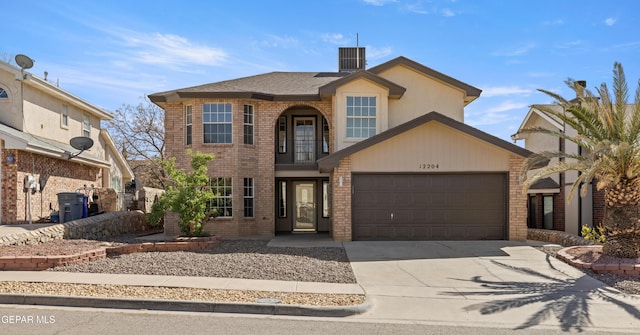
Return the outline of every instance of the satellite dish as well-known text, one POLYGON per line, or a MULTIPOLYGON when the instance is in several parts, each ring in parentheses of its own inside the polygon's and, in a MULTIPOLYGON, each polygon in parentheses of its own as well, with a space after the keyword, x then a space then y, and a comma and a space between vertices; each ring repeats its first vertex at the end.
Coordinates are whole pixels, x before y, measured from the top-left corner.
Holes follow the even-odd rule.
POLYGON ((19 54, 15 56, 15 60, 18 65, 23 70, 32 68, 34 64, 34 60, 27 56, 22 54, 19 54))
POLYGON ((77 154, 73 154, 69 153, 69 160, 79 155, 84 151, 89 149, 93 146, 94 142, 90 137, 80 136, 79 137, 75 137, 70 140, 70 144, 74 149, 81 150, 77 154))

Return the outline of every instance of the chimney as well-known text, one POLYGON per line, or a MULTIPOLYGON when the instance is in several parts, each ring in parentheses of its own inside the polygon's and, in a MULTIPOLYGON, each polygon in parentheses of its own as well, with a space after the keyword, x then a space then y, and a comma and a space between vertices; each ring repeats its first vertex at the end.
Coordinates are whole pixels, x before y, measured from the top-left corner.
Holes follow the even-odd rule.
POLYGON ((587 84, 588 83, 584 80, 579 80, 574 82, 574 88, 576 91, 576 98, 580 98, 585 96, 585 91, 587 84))

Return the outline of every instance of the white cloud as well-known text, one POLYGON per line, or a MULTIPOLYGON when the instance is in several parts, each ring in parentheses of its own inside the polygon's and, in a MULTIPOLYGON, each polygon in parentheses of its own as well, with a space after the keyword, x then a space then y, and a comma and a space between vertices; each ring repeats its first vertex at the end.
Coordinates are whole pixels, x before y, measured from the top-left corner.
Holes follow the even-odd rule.
POLYGON ((348 43, 349 41, 345 38, 343 34, 339 33, 326 33, 321 36, 321 38, 324 42, 339 45, 344 45, 348 43))
POLYGON ((364 3, 367 4, 375 6, 381 6, 391 3, 397 2, 397 0, 363 0, 364 3))
POLYGON ((543 20, 542 25, 547 26, 555 26, 562 25, 565 23, 564 20, 560 19, 555 19, 557 20, 544 21, 543 20))
POLYGON ((608 26, 613 26, 615 24, 617 20, 614 18, 610 17, 606 19, 605 18, 604 23, 608 26))
POLYGON ((571 41, 563 43, 556 45, 557 48, 566 49, 574 48, 579 46, 583 44, 583 41, 581 40, 573 40, 575 41, 571 41))
POLYGON ((268 47, 277 48, 287 48, 294 47, 299 45, 299 41, 294 38, 286 36, 281 36, 269 34, 266 39, 260 42, 260 45, 268 47))
POLYGON ((366 48, 366 55, 367 59, 378 59, 386 57, 392 53, 392 51, 391 47, 385 47, 379 48, 368 45, 366 48))
POLYGON ((514 95, 522 95, 527 96, 534 92, 532 89, 522 88, 518 86, 497 86, 495 87, 491 87, 483 89, 482 96, 487 97, 503 96, 514 95))
POLYGON ((456 14, 453 10, 446 8, 440 11, 441 14, 446 17, 452 17, 456 15, 456 14))
POLYGON ((511 48, 507 48, 502 50, 493 52, 492 55, 497 56, 504 56, 509 57, 522 55, 535 48, 537 46, 533 43, 528 43, 523 45, 511 48))
POLYGON ((163 65, 178 70, 184 67, 188 67, 192 65, 199 65, 212 66, 219 65, 225 62, 228 56, 223 50, 203 45, 198 45, 194 44, 187 39, 178 35, 154 33, 152 34, 139 34, 120 35, 127 48, 119 50, 135 61, 146 64, 163 65))
POLYGON ((523 108, 527 108, 529 104, 507 100, 496 106, 480 111, 475 112, 472 118, 465 122, 474 127, 492 125, 510 121, 514 121, 518 118, 511 113, 506 113, 506 112, 523 108))

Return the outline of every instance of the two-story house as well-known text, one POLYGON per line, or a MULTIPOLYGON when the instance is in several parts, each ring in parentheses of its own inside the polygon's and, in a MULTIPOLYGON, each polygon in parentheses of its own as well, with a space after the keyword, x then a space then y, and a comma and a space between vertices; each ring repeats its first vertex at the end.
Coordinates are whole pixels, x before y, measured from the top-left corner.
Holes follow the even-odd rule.
POLYGON ((123 191, 125 183, 133 178, 132 171, 117 149, 106 129, 102 129, 100 123, 113 117, 110 113, 75 96, 44 79, 4 62, 0 62, 0 147, 1 151, 0 176, 0 198, 2 202, 0 209, 0 223, 5 224, 32 222, 49 216, 53 210, 58 210, 58 193, 75 192, 90 193, 91 189, 112 188, 119 192, 123 191), (90 149, 81 152, 70 144, 70 140, 76 137, 89 137, 94 143, 90 149))
MULTIPOLYGON (((583 197, 577 192, 569 202, 568 195, 578 176, 576 170, 563 173, 556 173, 532 185, 528 191, 528 227, 533 228, 559 230, 579 236, 583 225, 591 227, 600 225, 604 215, 604 191, 597 191, 593 185, 589 186, 587 194, 583 197)), ((524 140, 524 147, 532 152, 551 151, 563 152, 572 155, 581 155, 581 148, 572 142, 543 133, 525 131, 526 129, 543 128, 561 132, 572 136, 576 134, 576 130, 548 113, 532 107, 523 120, 516 133, 512 137, 513 141, 524 140)), ((562 106, 555 104, 549 104, 544 107, 562 112, 562 106)), ((586 81, 579 81, 577 83, 586 88, 586 81)), ((573 99, 571 103, 579 103, 580 99, 573 99)), ((554 159, 549 163, 554 163, 558 159, 554 159)))
MULTIPOLYGON (((474 239, 526 239, 526 195, 522 194, 518 171, 529 151, 464 124, 464 107, 479 97, 481 90, 404 57, 399 57, 365 70, 364 48, 340 48, 339 72, 274 72, 153 94, 148 98, 165 110, 166 156, 176 158, 183 168, 188 168, 187 149, 216 154, 209 166, 212 187, 219 196, 211 204, 221 214, 204 226, 207 231, 224 236, 271 236, 278 233, 329 232, 335 240, 474 239)), ((165 234, 179 234, 176 215, 165 217, 165 234)))

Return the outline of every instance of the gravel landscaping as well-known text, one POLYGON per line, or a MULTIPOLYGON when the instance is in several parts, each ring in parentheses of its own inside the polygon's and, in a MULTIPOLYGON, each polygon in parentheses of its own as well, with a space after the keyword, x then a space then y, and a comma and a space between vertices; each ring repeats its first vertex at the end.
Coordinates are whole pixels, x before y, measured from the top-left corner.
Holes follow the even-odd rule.
POLYGON ((356 283, 346 252, 341 248, 283 248, 267 247, 268 240, 228 240, 207 251, 201 252, 152 252, 128 254, 87 263, 57 267, 50 270, 55 271, 101 273, 185 276, 235 278, 334 283, 356 283))

